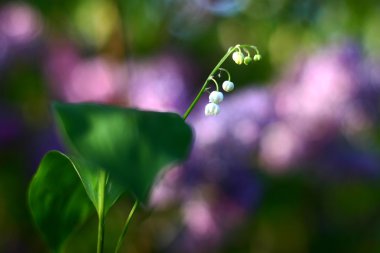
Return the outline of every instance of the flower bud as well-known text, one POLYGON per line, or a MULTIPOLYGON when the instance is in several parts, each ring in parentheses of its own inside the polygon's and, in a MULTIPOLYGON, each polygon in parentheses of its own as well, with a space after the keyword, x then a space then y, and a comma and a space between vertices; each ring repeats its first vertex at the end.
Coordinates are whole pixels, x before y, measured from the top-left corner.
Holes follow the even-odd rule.
POLYGON ((212 103, 208 103, 205 108, 205 115, 208 116, 214 116, 218 114, 219 114, 220 110, 220 108, 218 104, 212 103))
POLYGON ((233 90, 234 88, 234 86, 233 82, 227 80, 223 82, 222 87, 224 91, 229 92, 233 90))
POLYGON ((223 101, 223 93, 222 93, 218 91, 213 91, 209 96, 209 102, 212 103, 218 104, 223 101))
POLYGON ((252 62, 252 58, 250 56, 246 56, 244 59, 244 64, 247 65, 252 62))
POLYGON ((260 61, 261 59, 261 55, 260 54, 256 54, 256 56, 255 54, 253 60, 256 61, 260 61))
POLYGON ((236 64, 241 65, 243 63, 244 57, 243 53, 242 53, 238 51, 237 51, 232 54, 232 58, 236 64))

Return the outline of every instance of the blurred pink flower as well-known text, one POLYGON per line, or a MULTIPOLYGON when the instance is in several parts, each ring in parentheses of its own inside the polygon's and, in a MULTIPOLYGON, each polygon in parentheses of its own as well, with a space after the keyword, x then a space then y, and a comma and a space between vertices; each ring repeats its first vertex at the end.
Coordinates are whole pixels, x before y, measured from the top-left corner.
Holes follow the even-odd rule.
POLYGON ((367 66, 366 60, 362 56, 359 49, 351 45, 341 45, 324 49, 300 61, 284 80, 273 86, 274 104, 277 119, 264 131, 261 137, 259 157, 267 170, 275 172, 284 171, 296 167, 300 167, 306 163, 312 163, 313 159, 322 160, 323 150, 341 135, 345 135, 349 141, 359 137, 358 133, 369 130, 373 124, 376 114, 380 91, 379 84, 372 83, 365 66, 367 66))
POLYGON ((113 103, 121 100, 125 91, 121 80, 125 75, 125 70, 121 64, 111 62, 100 56, 86 59, 81 57, 74 47, 64 43, 57 43, 57 46, 51 48, 47 61, 46 68, 46 75, 51 84, 54 94, 65 101, 72 102, 92 102, 113 103))
POLYGON ((183 217, 183 221, 187 229, 191 235, 197 239, 204 239, 208 238, 208 240, 213 241, 218 240, 221 232, 218 228, 214 215, 213 211, 210 206, 210 204, 199 196, 197 199, 192 199, 187 201, 182 207, 183 217))
POLYGON ((186 191, 185 187, 181 187, 180 183, 181 179, 181 167, 176 167, 166 171, 164 175, 158 181, 153 187, 150 199, 150 205, 156 209, 164 209, 176 202, 179 202, 183 197, 186 191))
POLYGON ((21 3, 12 3, 4 6, 0 11, 0 33, 7 37, 12 45, 14 43, 19 44, 25 44, 29 43, 34 39, 41 33, 42 29, 42 23, 40 15, 32 7, 27 4, 19 2, 21 3))
POLYGON ((105 59, 99 58, 95 58, 93 59, 85 60, 75 66, 69 75, 67 84, 63 88, 63 92, 65 96, 69 102, 78 102, 89 101, 104 102, 109 101, 116 91, 115 83, 113 78, 112 67, 105 59))
POLYGON ((184 58, 168 54, 164 54, 150 59, 129 61, 126 66, 127 72, 127 78, 125 81, 127 91, 126 98, 129 106, 136 107, 148 110, 181 112, 189 105, 188 92, 188 88, 192 83, 192 79, 188 69, 188 64, 184 58))
POLYGON ((216 117, 204 117, 203 114, 191 120, 196 135, 195 148, 200 149, 205 152, 208 149, 212 150, 212 146, 217 145, 228 140, 233 146, 240 146, 240 152, 245 152, 255 147, 259 138, 262 128, 271 118, 273 110, 272 105, 271 95, 269 91, 265 89, 250 88, 234 92, 225 96, 225 100, 221 104, 221 113, 216 117))
POLYGON ((293 165, 298 165, 300 158, 304 156, 303 152, 305 149, 304 143, 296 132, 287 125, 281 122, 271 124, 264 132, 261 140, 260 147, 260 157, 264 167, 269 169, 276 168, 273 172, 280 172, 280 171, 288 168, 293 165))
POLYGON ((170 54, 165 54, 154 57, 141 60, 130 60, 124 63, 113 62, 101 56, 86 58, 81 57, 79 53, 70 43, 61 42, 55 44, 50 49, 46 63, 45 72, 55 95, 64 100, 70 102, 91 102, 116 103, 123 106, 134 107, 147 110, 164 111, 183 112, 189 104, 188 97, 188 88, 192 84, 193 74, 188 67, 189 63, 181 57, 170 54))
POLYGON ((298 132, 306 137, 315 139, 322 138, 327 131, 334 130, 337 125, 341 112, 354 94, 356 86, 354 75, 355 73, 340 57, 329 50, 307 59, 301 64, 302 66, 294 79, 279 84, 275 89, 276 97, 275 107, 278 116, 289 121, 289 124, 296 125, 298 132))
POLYGON ((9 64, 16 60, 16 59, 28 57, 33 60, 37 58, 36 55, 40 52, 39 48, 41 43, 42 33, 43 27, 42 18, 35 8, 26 3, 19 2, 17 3, 9 3, 0 7, 0 66, 9 64))

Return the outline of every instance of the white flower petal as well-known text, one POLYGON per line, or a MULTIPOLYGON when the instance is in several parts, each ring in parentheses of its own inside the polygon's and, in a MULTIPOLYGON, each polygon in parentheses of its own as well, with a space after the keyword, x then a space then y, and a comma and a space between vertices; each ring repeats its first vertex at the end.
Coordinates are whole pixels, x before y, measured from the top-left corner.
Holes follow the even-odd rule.
POLYGON ((205 108, 205 115, 208 116, 214 116, 218 114, 219 114, 220 110, 220 108, 218 104, 212 103, 208 103, 205 108))
POLYGON ((209 102, 212 103, 218 104, 223 101, 224 96, 222 95, 224 94, 218 91, 213 91, 209 96, 209 102))
POLYGON ((234 89, 234 85, 233 82, 229 81, 224 81, 222 85, 223 90, 227 92, 229 92, 233 90, 234 89))

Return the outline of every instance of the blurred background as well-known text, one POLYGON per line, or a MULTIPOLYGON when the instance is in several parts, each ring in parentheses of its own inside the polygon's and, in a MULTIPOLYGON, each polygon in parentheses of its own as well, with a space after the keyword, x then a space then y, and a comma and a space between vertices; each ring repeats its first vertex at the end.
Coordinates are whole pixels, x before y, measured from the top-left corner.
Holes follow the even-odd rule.
MULTIPOLYGON (((239 66, 228 60, 224 66, 230 71, 236 89, 226 95, 218 117, 205 117, 203 111, 208 99, 206 94, 187 120, 193 126, 196 138, 190 159, 184 164, 168 171, 154 188, 151 201, 153 212, 139 211, 129 231, 123 251, 131 253, 160 252, 164 253, 241 252, 263 253, 380 252, 380 33, 380 3, 375 0, 354 1, 280 0, 69 0, 62 1, 31 0, 27 1, 0 1, 0 252, 48 252, 31 219, 26 203, 27 187, 44 153, 51 149, 63 150, 52 119, 50 104, 54 100, 70 102, 96 102, 144 109, 184 113, 209 73, 231 45, 249 43, 259 47, 263 60, 247 66, 239 66)), ((96 219, 95 215, 69 239, 66 252, 96 252, 96 219)), ((106 252, 111 252, 133 201, 126 196, 112 209, 107 222, 106 252)))

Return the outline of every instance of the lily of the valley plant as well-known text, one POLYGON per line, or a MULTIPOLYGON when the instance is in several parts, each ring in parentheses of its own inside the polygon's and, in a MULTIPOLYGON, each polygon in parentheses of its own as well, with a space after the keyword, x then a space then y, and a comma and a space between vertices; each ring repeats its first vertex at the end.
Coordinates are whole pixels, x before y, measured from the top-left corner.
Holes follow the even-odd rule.
POLYGON ((64 252, 64 247, 68 237, 80 226, 84 224, 95 209, 98 219, 97 253, 104 252, 105 224, 105 218, 109 210, 119 199, 123 194, 134 200, 134 204, 130 211, 115 247, 115 252, 119 252, 133 216, 138 206, 145 206, 154 183, 158 174, 163 170, 187 159, 194 138, 190 127, 185 121, 203 94, 208 91, 210 82, 216 89, 209 94, 209 102, 205 107, 205 116, 217 115, 221 110, 221 106, 224 96, 219 87, 221 81, 224 92, 231 92, 234 88, 229 71, 220 67, 232 55, 233 61, 237 64, 248 64, 261 58, 257 48, 251 45, 237 45, 230 48, 217 64, 206 79, 200 91, 183 116, 173 113, 156 112, 86 103, 76 104, 54 103, 53 109, 58 128, 70 152, 66 155, 58 151, 50 151, 43 158, 36 173, 33 178, 28 191, 28 199, 31 213, 36 225, 52 252, 64 252), (226 76, 226 80, 219 80, 222 73, 226 76))

